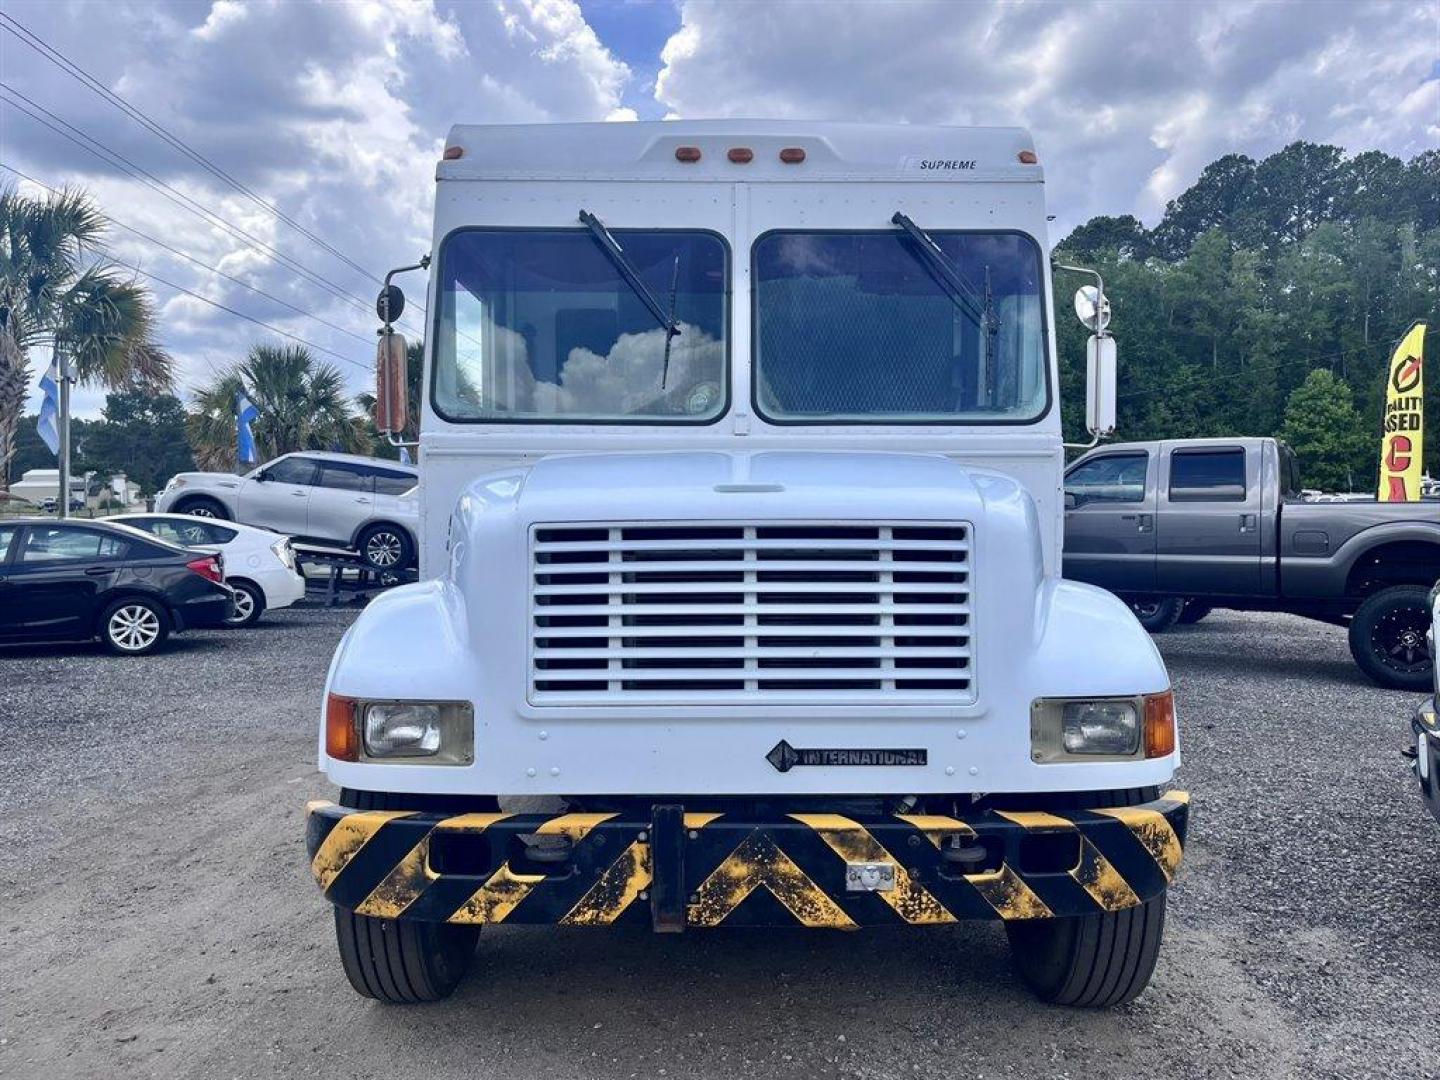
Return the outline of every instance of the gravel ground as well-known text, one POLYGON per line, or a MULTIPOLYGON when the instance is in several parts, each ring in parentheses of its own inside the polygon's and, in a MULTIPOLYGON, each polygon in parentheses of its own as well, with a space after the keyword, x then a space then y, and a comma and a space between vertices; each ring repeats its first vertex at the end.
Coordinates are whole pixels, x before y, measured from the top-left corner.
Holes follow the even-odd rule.
POLYGON ((340 972, 326 912, 309 878, 301 846, 303 801, 331 793, 314 768, 316 711, 327 660, 354 611, 308 608, 276 613, 252 632, 187 634, 168 653, 141 660, 111 658, 90 647, 0 648, 0 1075, 20 1077, 546 1077, 1111 1077, 1434 1077, 1440 1074, 1440 1027, 1434 1014, 1440 940, 1440 829, 1424 811, 1399 751, 1417 695, 1376 690, 1349 663, 1343 631, 1285 616, 1222 613, 1160 637, 1182 710, 1183 783, 1196 799, 1192 841, 1172 898, 1166 943, 1152 988, 1134 1005, 1098 1014, 1036 1005, 1010 973, 1002 931, 980 924, 917 932, 720 932, 659 938, 645 933, 494 928, 482 935, 477 972, 447 1004, 388 1010, 353 995, 340 972))

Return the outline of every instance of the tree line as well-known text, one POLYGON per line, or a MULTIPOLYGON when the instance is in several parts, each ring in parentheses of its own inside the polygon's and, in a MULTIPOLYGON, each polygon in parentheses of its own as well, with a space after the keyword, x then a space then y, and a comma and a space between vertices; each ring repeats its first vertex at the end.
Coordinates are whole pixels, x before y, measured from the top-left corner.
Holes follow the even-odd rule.
MULTIPOLYGON (((1119 438, 1140 439, 1253 435, 1283 436, 1295 447, 1306 486, 1371 492, 1377 479, 1384 380, 1391 348, 1415 319, 1429 320, 1427 410, 1431 431, 1440 417, 1440 367, 1435 360, 1440 328, 1440 151, 1429 150, 1406 162, 1375 150, 1348 157, 1337 147, 1298 141, 1259 161, 1235 153, 1208 165, 1193 185, 1171 202, 1153 229, 1130 216, 1098 216, 1076 228, 1056 249, 1057 261, 1093 266, 1103 274, 1115 314, 1111 326, 1119 341, 1119 438)), ((1068 316, 1057 319, 1066 427, 1072 438, 1084 428, 1084 328, 1068 316)), ((1056 273, 1056 311, 1067 312, 1078 277, 1056 273)), ((1440 438, 1428 439, 1425 465, 1440 475, 1440 438)))

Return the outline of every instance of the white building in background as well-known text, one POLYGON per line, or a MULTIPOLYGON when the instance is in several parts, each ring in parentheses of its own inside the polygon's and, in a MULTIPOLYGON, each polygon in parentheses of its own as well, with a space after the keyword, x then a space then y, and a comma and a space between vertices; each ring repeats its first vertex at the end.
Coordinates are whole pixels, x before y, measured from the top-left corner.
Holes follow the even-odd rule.
MULTIPOLYGON (((19 480, 10 486, 10 494, 38 505, 47 499, 59 499, 59 469, 28 469, 19 480)), ((71 499, 85 499, 92 473, 87 473, 79 476, 72 475, 69 480, 71 499)))

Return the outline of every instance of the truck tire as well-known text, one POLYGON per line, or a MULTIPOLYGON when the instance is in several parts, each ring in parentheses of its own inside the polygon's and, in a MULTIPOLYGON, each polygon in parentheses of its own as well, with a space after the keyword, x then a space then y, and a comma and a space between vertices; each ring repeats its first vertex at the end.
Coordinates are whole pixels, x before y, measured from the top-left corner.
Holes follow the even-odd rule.
MULTIPOLYGON (((1022 979, 1040 999, 1050 1003, 1083 1007, 1107 1007, 1133 1001, 1147 986, 1156 964, 1163 935, 1166 893, 1149 901, 1121 911, 1073 917, 1006 922, 1006 930, 1015 966, 1022 979)), ((1158 798, 1158 788, 1081 793, 1065 797, 1053 808, 1058 811, 1135 805, 1158 798)))
POLYGON ((207 519, 228 520, 229 516, 224 506, 217 500, 207 496, 193 496, 181 500, 176 504, 175 512, 207 519))
POLYGON ((1416 691, 1428 689, 1432 685, 1434 661, 1427 655, 1425 634, 1431 618, 1427 603, 1428 591, 1425 586, 1405 584, 1387 587, 1368 596, 1356 611, 1349 625, 1349 645, 1355 662, 1374 681, 1384 687, 1416 691))
POLYGON ((1177 620, 1179 625, 1192 625, 1199 622, 1214 610, 1212 605, 1194 600, 1188 600, 1177 620))
POLYGON ((1179 619, 1184 607, 1184 600, 1177 598, 1157 598, 1144 600, 1130 599, 1128 603, 1135 616, 1145 630, 1152 634, 1159 634, 1169 629, 1179 619))
POLYGON ((337 906, 333 912, 342 968, 355 991, 386 1004, 412 1004, 438 1001, 448 997, 455 989, 471 965, 480 927, 418 921, 381 919, 361 915, 337 906))

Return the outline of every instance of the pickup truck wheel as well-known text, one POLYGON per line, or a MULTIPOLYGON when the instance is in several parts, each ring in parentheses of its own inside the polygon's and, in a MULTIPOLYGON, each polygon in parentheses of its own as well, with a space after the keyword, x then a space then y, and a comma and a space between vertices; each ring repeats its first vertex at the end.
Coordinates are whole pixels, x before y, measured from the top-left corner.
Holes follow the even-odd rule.
POLYGON ((227 520, 229 516, 222 504, 213 498, 202 496, 194 496, 182 500, 175 506, 175 512, 206 519, 227 520))
POLYGON ((1157 634, 1169 629, 1179 619, 1184 607, 1184 600, 1177 598, 1144 599, 1133 599, 1129 601, 1129 606, 1144 629, 1151 634, 1157 634))
POLYGON ((1433 676, 1433 663, 1426 650, 1425 636, 1431 617, 1427 601, 1427 589, 1420 585, 1397 585, 1379 590, 1365 599, 1355 613, 1349 625, 1349 645, 1355 662, 1372 680, 1385 687, 1408 690, 1424 690, 1430 686, 1433 676))
POLYGON ((387 1004, 410 1004, 439 1001, 450 996, 471 965, 480 927, 416 921, 381 919, 358 915, 347 909, 335 907, 335 926, 342 966, 351 985, 359 993, 387 1004))
POLYGON ((1153 973, 1163 936, 1166 896, 1165 892, 1147 902, 1123 910, 1074 917, 1017 921, 1006 924, 1013 960, 1023 980, 1044 1001, 1056 1004, 1086 1007, 1108 1007, 1132 1001, 1145 989, 1153 973))
POLYGON ((1214 610, 1212 605, 1201 602, 1190 600, 1185 603, 1183 610, 1176 621, 1181 625, 1189 625, 1197 623, 1203 619, 1214 610))

